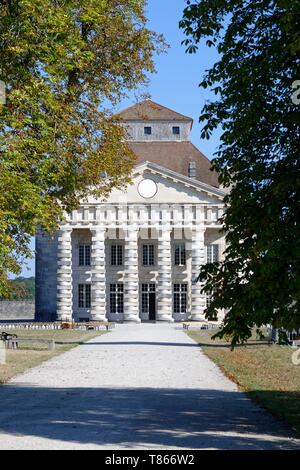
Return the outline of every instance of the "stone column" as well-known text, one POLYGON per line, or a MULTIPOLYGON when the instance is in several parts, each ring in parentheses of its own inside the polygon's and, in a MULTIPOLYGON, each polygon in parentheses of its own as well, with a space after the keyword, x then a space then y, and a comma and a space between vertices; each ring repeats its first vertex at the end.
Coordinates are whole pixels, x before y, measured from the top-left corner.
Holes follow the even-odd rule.
POLYGON ((138 259, 138 229, 132 225, 126 231, 124 253, 124 321, 140 323, 142 321, 139 317, 139 282, 138 259))
POLYGON ((62 228, 58 233, 57 260, 57 321, 72 321, 73 304, 72 287, 72 237, 71 239, 72 229, 68 228, 62 228))
POLYGON ((204 240, 205 228, 196 228, 192 234, 192 242, 191 246, 192 252, 192 274, 191 297, 191 320, 197 321, 201 321, 205 320, 204 311, 206 307, 206 294, 201 294, 201 283, 196 281, 197 277, 199 276, 200 266, 205 264, 205 247, 204 240))
POLYGON ((158 241, 158 275, 157 320, 160 321, 174 322, 173 316, 172 287, 172 267, 171 244, 171 229, 160 230, 158 241))
POLYGON ((96 228, 91 230, 92 234, 91 259, 91 313, 90 317, 91 321, 107 321, 106 312, 106 274, 105 251, 105 237, 106 231, 102 228, 96 228))

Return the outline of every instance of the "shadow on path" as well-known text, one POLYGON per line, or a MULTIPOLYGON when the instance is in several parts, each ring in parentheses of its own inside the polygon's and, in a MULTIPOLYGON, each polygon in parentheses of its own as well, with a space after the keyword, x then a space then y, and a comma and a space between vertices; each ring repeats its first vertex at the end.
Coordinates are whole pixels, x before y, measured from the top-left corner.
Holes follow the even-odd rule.
POLYGON ((163 447, 233 449, 266 449, 299 448, 299 443, 287 440, 291 433, 239 392, 194 389, 106 388, 46 388, 23 385, 11 384, 0 388, 0 448, 3 444, 6 433, 8 442, 13 442, 13 435, 38 437, 74 443, 118 446, 132 448, 139 446, 149 447, 158 445, 163 447))

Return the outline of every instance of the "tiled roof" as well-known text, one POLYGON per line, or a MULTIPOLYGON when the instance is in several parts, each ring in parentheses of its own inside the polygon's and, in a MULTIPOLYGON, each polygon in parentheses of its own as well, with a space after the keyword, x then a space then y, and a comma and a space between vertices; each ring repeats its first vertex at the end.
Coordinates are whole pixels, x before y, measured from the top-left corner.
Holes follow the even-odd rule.
POLYGON ((137 165, 146 161, 152 162, 183 175, 188 176, 188 168, 190 162, 196 162, 196 179, 212 186, 219 187, 217 172, 211 171, 211 163, 208 158, 203 155, 191 142, 127 142, 137 157, 137 165))
POLYGON ((183 115, 150 100, 146 100, 136 104, 124 110, 117 114, 116 113, 116 117, 120 118, 125 121, 178 121, 193 122, 192 118, 183 115))

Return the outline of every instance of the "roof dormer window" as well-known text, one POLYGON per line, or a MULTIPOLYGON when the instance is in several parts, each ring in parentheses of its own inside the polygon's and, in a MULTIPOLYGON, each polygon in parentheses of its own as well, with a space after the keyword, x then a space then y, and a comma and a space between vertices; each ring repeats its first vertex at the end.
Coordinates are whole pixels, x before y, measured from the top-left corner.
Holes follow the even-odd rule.
POLYGON ((147 135, 152 135, 152 127, 146 126, 148 127, 144 127, 144 134, 147 135))
POLYGON ((191 178, 196 178, 197 168, 196 162, 195 161, 191 161, 189 164, 188 171, 188 176, 191 178))
POLYGON ((173 131, 173 135, 178 135, 176 136, 180 135, 180 127, 178 126, 173 126, 172 131, 173 131))

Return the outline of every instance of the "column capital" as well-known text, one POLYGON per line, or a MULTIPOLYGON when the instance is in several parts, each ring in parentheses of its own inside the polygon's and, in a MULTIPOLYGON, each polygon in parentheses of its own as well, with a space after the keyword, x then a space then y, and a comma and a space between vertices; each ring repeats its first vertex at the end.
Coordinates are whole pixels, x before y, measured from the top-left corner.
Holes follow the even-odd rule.
POLYGON ((192 227, 192 232, 193 236, 195 234, 201 234, 205 232, 207 228, 205 225, 197 225, 192 227))
POLYGON ((97 235, 102 236, 104 235, 105 237, 107 230, 107 228, 101 225, 99 226, 95 225, 97 226, 93 226, 90 230, 92 234, 93 237, 96 237, 97 235))
POLYGON ((139 234, 139 227, 136 225, 129 225, 131 226, 127 226, 124 230, 125 234, 125 240, 127 239, 138 238, 139 234))
POLYGON ((59 236, 60 235, 65 235, 63 234, 70 235, 73 231, 73 227, 67 226, 61 226, 58 231, 59 236))
POLYGON ((171 234, 173 229, 171 227, 165 226, 167 227, 159 227, 158 230, 158 239, 163 239, 171 237, 171 234))

